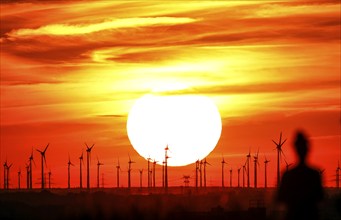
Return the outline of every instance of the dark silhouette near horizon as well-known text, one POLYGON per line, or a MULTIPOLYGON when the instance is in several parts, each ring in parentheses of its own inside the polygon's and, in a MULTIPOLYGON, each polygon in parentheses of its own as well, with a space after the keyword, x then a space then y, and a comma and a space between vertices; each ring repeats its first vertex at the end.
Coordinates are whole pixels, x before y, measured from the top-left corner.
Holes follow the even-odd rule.
POLYGON ((293 168, 285 172, 280 183, 278 194, 278 200, 286 205, 287 209, 286 217, 285 219, 289 220, 304 219, 315 220, 319 219, 318 212, 318 204, 323 198, 323 191, 321 177, 318 170, 316 170, 308 166, 306 159, 309 152, 310 148, 308 140, 306 136, 302 131, 297 132, 294 144, 294 148, 298 157, 298 164, 293 168))

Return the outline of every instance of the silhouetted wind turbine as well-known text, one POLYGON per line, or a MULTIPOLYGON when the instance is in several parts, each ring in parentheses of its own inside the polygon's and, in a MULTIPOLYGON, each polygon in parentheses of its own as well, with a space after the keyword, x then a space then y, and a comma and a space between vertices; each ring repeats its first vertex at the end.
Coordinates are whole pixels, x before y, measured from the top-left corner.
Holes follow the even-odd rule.
POLYGON ((162 164, 163 164, 162 169, 162 186, 164 189, 165 185, 165 173, 164 175, 165 171, 165 161, 163 161, 162 164))
POLYGON ((232 167, 230 170, 230 187, 232 187, 232 167))
POLYGON ((80 157, 79 156, 80 164, 80 176, 79 174, 80 178, 80 189, 84 188, 82 186, 82 165, 84 165, 83 154, 83 150, 82 153, 80 157))
POLYGON ((19 169, 18 174, 18 189, 20 189, 20 183, 21 173, 21 169, 19 169))
POLYGON ((42 171, 41 176, 42 180, 41 181, 41 189, 44 189, 45 185, 44 186, 45 182, 44 169, 44 163, 45 161, 45 166, 47 166, 45 154, 47 149, 49 145, 48 143, 47 145, 43 151, 37 149, 38 153, 39 151, 41 155, 41 173, 42 171))
POLYGON ((202 187, 202 169, 203 161, 201 160, 199 164, 199 168, 200 180, 200 187, 202 187))
POLYGON ((91 157, 91 151, 95 144, 93 144, 90 148, 85 142, 85 144, 87 148, 86 150, 87 154, 87 189, 90 189, 90 171, 89 169, 91 157))
POLYGON ((286 164, 286 171, 288 171, 290 166, 293 164, 291 163, 289 164, 285 159, 284 160, 286 164))
POLYGON ((142 179, 143 169, 141 169, 139 170, 140 176, 140 188, 142 188, 142 179))
POLYGON ((51 188, 51 177, 52 173, 50 169, 49 171, 48 174, 48 179, 49 183, 48 184, 50 190, 51 188))
POLYGON ((283 152, 282 149, 282 147, 286 141, 286 138, 282 143, 282 133, 281 131, 279 141, 278 143, 273 140, 272 140, 275 145, 276 145, 277 153, 277 186, 279 186, 280 182, 280 157, 283 152))
POLYGON ((205 158, 203 163, 204 165, 204 186, 206 189, 206 167, 207 165, 211 165, 211 164, 207 162, 206 158, 205 158))
POLYGON ((128 153, 129 158, 128 165, 128 187, 130 190, 131 186, 131 164, 134 163, 135 163, 135 162, 131 160, 130 156, 128 153))
POLYGON ((33 147, 31 153, 31 154, 29 158, 29 167, 30 171, 29 182, 29 188, 32 189, 33 185, 33 180, 32 176, 33 174, 32 169, 33 171, 32 166, 32 160, 35 166, 35 162, 33 156, 33 147))
POLYGON ((157 187, 156 186, 156 168, 155 170, 156 166, 156 163, 159 162, 154 159, 153 162, 153 174, 152 172, 153 176, 153 188, 157 187))
POLYGON ((70 189, 70 168, 71 164, 73 167, 74 165, 70 160, 70 155, 69 158, 67 165, 68 163, 68 189, 70 189))
POLYGON ((290 163, 290 164, 286 161, 285 157, 284 159, 286 164, 286 171, 288 171, 290 166, 294 163, 290 163))
POLYGON ((101 163, 100 162, 98 158, 97 156, 97 162, 98 160, 97 165, 97 188, 100 188, 100 166, 105 164, 101 163))
POLYGON ((198 159, 195 163, 195 167, 196 165, 195 170, 195 186, 197 190, 198 187, 198 177, 199 167, 199 163, 200 163, 198 159))
POLYGON ((340 169, 341 171, 340 165, 338 160, 338 165, 336 169, 336 188, 339 188, 339 184, 340 180, 339 181, 340 175, 340 169))
POLYGON ((247 159, 247 165, 246 163, 247 167, 247 186, 249 189, 250 185, 250 160, 251 158, 250 149, 249 152, 247 156, 246 155, 247 159))
POLYGON ((149 189, 151 186, 151 185, 150 181, 151 183, 150 179, 151 181, 150 175, 150 171, 149 173, 150 169, 150 163, 151 159, 149 156, 147 159, 147 185, 149 189))
POLYGON ((265 182, 264 185, 266 189, 267 187, 267 164, 271 161, 267 160, 266 156, 265 158, 264 164, 265 170, 265 182))
POLYGON ((7 169, 8 165, 7 164, 7 159, 3 165, 4 167, 4 189, 8 188, 7 187, 7 169))
POLYGON ((189 175, 185 175, 183 176, 184 182, 185 187, 189 187, 189 180, 190 176, 189 175))
POLYGON ((167 161, 169 157, 168 154, 167 155, 169 149, 168 144, 165 149, 165 188, 168 189, 168 163, 167 161))
POLYGON ((9 176, 10 171, 10 167, 11 168, 13 164, 10 164, 10 165, 6 167, 7 171, 6 175, 7 173, 7 179, 6 177, 7 183, 6 189, 9 189, 9 181, 10 179, 9 178, 10 174, 9 176))
POLYGON ((117 188, 119 188, 120 180, 119 176, 120 178, 120 167, 119 158, 118 161, 116 168, 117 172, 117 188))
POLYGON ((25 167, 26 169, 26 185, 28 190, 30 186, 29 184, 30 178, 29 180, 30 176, 29 177, 30 173, 29 166, 27 163, 25 167))
POLYGON ((257 167, 259 164, 258 160, 259 148, 257 152, 257 153, 254 157, 254 187, 257 188, 257 167))
POLYGON ((224 177, 224 166, 226 163, 224 159, 224 157, 223 157, 221 162, 222 164, 222 186, 224 189, 224 180, 225 182, 224 177))
POLYGON ((245 179, 246 165, 246 161, 242 167, 243 171, 242 169, 243 173, 243 179, 242 177, 243 189, 245 186, 245 179))
POLYGON ((238 171, 238 189, 240 186, 240 172, 241 168, 238 168, 237 173, 238 171))

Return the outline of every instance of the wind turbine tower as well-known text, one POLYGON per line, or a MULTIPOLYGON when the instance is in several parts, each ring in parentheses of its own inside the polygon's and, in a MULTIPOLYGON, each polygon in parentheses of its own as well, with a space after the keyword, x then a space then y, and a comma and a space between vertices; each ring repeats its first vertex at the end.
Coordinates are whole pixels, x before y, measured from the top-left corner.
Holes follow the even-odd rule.
POLYGON ((206 167, 207 165, 211 165, 211 164, 207 162, 206 158, 205 158, 203 163, 204 167, 204 186, 206 189, 206 167))
POLYGON ((120 180, 120 167, 119 158, 118 161, 116 168, 117 174, 117 180, 116 178, 117 182, 117 188, 119 188, 120 180))
POLYGON ((282 147, 286 141, 288 139, 285 139, 282 143, 282 133, 281 131, 279 141, 278 143, 273 140, 272 140, 275 145, 276 145, 277 153, 277 185, 279 188, 280 180, 280 162, 281 154, 283 153, 282 148, 282 147))
POLYGON ((153 174, 153 188, 157 187, 156 186, 156 181, 155 183, 156 179, 156 172, 155 174, 156 170, 156 163, 159 162, 154 159, 153 162, 153 172, 152 170, 153 174))
POLYGON ((224 157, 223 157, 221 162, 222 164, 222 187, 224 188, 225 187, 224 184, 225 180, 224 175, 224 167, 226 163, 224 159, 224 157))
POLYGON ((257 152, 257 153, 254 157, 254 188, 257 188, 257 167, 259 164, 258 160, 259 148, 257 152))
POLYGON ((265 171, 265 180, 264 184, 266 185, 264 185, 266 189, 267 187, 267 164, 271 161, 267 160, 266 156, 265 158, 264 164, 265 166, 264 165, 265 169, 264 167, 265 171))
POLYGON ((246 160, 247 165, 246 163, 247 167, 247 186, 249 189, 250 185, 250 161, 251 157, 250 150, 248 154, 246 157, 247 157, 247 162, 246 160))
POLYGON ((70 189, 70 168, 71 164, 73 167, 74 165, 70 160, 70 155, 69 158, 67 165, 68 163, 68 189, 70 189))
POLYGON ((33 186, 33 182, 32 173, 33 175, 32 169, 33 171, 32 166, 32 160, 35 166, 35 162, 33 156, 33 147, 31 153, 31 154, 29 158, 29 169, 30 171, 29 175, 30 173, 29 178, 29 187, 31 190, 33 186))
POLYGON ((45 183, 44 168, 44 161, 46 166, 47 166, 45 154, 47 149, 49 145, 48 143, 47 145, 43 151, 37 149, 38 153, 39 151, 41 155, 41 189, 44 189, 45 187, 45 183))
POLYGON ((83 151, 80 157, 79 156, 80 164, 80 176, 79 174, 80 178, 80 189, 82 189, 83 188, 82 183, 82 165, 84 164, 83 155, 83 151))
POLYGON ((90 148, 85 142, 85 144, 87 148, 86 150, 87 154, 87 189, 90 189, 90 169, 89 171, 91 156, 91 151, 94 146, 94 143, 90 148))
POLYGON ((168 145, 167 145, 165 149, 165 188, 168 189, 168 161, 167 163, 168 157, 169 159, 168 152, 169 148, 168 145))
POLYGON ((19 169, 18 174, 18 188, 20 191, 20 183, 21 173, 21 169, 19 169))
POLYGON ((134 163, 135 163, 135 162, 131 160, 130 155, 127 156, 129 156, 128 167, 128 187, 130 190, 131 186, 131 172, 132 168, 131 170, 131 164, 134 163))
POLYGON ((97 156, 97 162, 98 160, 97 167, 97 188, 100 188, 100 166, 104 164, 102 162, 101 164, 99 160, 97 156))

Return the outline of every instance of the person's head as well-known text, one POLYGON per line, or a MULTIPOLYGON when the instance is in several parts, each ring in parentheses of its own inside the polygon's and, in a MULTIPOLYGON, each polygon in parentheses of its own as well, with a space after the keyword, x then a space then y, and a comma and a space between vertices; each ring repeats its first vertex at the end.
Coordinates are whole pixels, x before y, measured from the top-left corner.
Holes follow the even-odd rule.
POLYGON ((309 142, 305 134, 301 131, 297 131, 295 140, 294 145, 296 152, 298 156, 299 160, 300 163, 304 163, 306 159, 307 155, 309 151, 309 142))

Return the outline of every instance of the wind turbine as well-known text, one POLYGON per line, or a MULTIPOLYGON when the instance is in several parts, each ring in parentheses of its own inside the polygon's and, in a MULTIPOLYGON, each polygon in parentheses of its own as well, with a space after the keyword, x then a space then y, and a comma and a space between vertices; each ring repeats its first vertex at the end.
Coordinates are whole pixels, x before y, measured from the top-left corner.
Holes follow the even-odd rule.
POLYGON ((259 164, 258 160, 259 148, 257 152, 257 153, 254 157, 254 188, 257 188, 257 167, 259 164))
POLYGON ((199 164, 199 168, 200 180, 200 189, 202 186, 202 170, 203 160, 201 160, 199 164))
POLYGON ((131 186, 131 164, 134 163, 135 163, 135 162, 131 160, 130 156, 128 153, 129 158, 128 165, 128 187, 130 190, 131 186))
POLYGON ((20 191, 20 182, 21 174, 21 170, 19 167, 18 176, 18 188, 20 191))
POLYGON ((149 173, 150 169, 150 162, 151 160, 150 155, 147 159, 147 184, 149 189, 151 185, 150 181, 151 183, 150 179, 151 181, 150 175, 150 171, 149 173))
POLYGON ((208 165, 212 165, 208 162, 207 161, 205 157, 203 164, 204 164, 204 186, 206 189, 206 166, 208 165))
POLYGON ((230 170, 230 187, 232 187, 232 167, 230 170))
POLYGON ((142 179, 143 169, 141 169, 139 170, 140 176, 140 187, 142 190, 142 179))
POLYGON ((238 188, 240 188, 240 172, 241 168, 238 168, 237 173, 238 171, 238 188))
POLYGON ((6 189, 9 189, 9 178, 10 168, 11 168, 13 164, 10 164, 10 165, 6 167, 7 171, 6 175, 7 173, 7 179, 6 177, 7 183, 6 189))
POLYGON ((29 158, 29 167, 30 171, 29 180, 29 188, 32 189, 33 185, 32 176, 33 172, 31 171, 33 171, 32 166, 32 160, 35 166, 35 162, 33 156, 33 147, 31 153, 31 154, 29 158))
POLYGON ((41 169, 42 167, 41 173, 42 171, 41 176, 42 180, 41 181, 41 189, 44 189, 45 185, 44 186, 45 182, 44 169, 44 163, 45 161, 45 166, 47 166, 45 154, 47 149, 49 145, 48 143, 47 145, 43 151, 37 149, 38 153, 39 151, 41 155, 41 169))
POLYGON ((119 160, 118 158, 118 162, 116 166, 117 174, 117 188, 119 188, 120 178, 119 180, 120 172, 120 165, 119 160))
POLYGON ((245 186, 245 179, 246 165, 246 161, 242 167, 243 171, 242 169, 243 173, 243 179, 242 177, 243 189, 245 186))
POLYGON ((167 161, 169 157, 168 154, 167 155, 169 149, 168 144, 165 149, 165 188, 168 189, 168 163, 167 161))
POLYGON ((196 166, 195 171, 195 184, 196 190, 198 187, 198 177, 199 167, 199 163, 200 163, 198 159, 195 163, 196 166))
POLYGON ((226 163, 224 159, 224 157, 223 157, 221 162, 222 164, 222 186, 224 189, 224 166, 226 163))
POLYGON ((4 167, 4 189, 8 188, 7 187, 7 169, 8 165, 7 164, 7 159, 3 165, 4 167))
POLYGON ((30 178, 30 174, 29 165, 26 164, 25 169, 26 167, 26 185, 28 190, 30 188, 30 184, 29 186, 30 182, 29 184, 30 178))
POLYGON ((70 155, 69 158, 67 165, 68 163, 68 189, 70 189, 70 168, 71 164, 73 167, 74 165, 70 160, 70 155))
POLYGON ((246 161, 247 169, 247 186, 249 189, 250 185, 250 160, 251 158, 250 149, 249 152, 247 156, 246 155, 247 159, 247 163, 246 161))
POLYGON ((84 188, 82 186, 82 165, 84 165, 83 154, 83 150, 82 153, 80 157, 79 156, 80 164, 80 189, 84 188))
POLYGON ((89 169, 91 157, 91 151, 95 144, 93 144, 90 148, 85 142, 85 144, 87 148, 86 150, 87 154, 87 189, 90 189, 90 171, 89 169))
POLYGON ((184 182, 185 187, 189 187, 189 180, 190 176, 189 175, 185 175, 183 176, 184 182))
POLYGON ((264 185, 266 189, 267 187, 267 164, 271 161, 267 160, 267 159, 265 156, 264 166, 265 164, 264 168, 265 166, 265 185, 264 185))
POLYGON ((100 166, 105 164, 101 163, 100 162, 98 158, 97 156, 97 162, 98 160, 97 165, 97 188, 100 188, 100 166))
POLYGON ((338 165, 336 169, 336 188, 339 188, 339 183, 340 169, 341 171, 340 165, 338 160, 338 165))
POLYGON ((279 141, 278 143, 273 140, 272 140, 275 145, 276 145, 277 153, 277 186, 281 185, 280 184, 280 157, 282 153, 283 155, 282 147, 286 141, 288 139, 285 139, 282 143, 282 133, 281 131, 279 141))
POLYGON ((156 181, 155 183, 156 179, 156 172, 155 174, 156 168, 155 170, 156 166, 156 163, 159 162, 154 159, 153 162, 153 188, 157 187, 156 186, 156 181))
POLYGON ((48 186, 49 184, 49 189, 51 189, 51 177, 52 173, 50 169, 48 173, 48 179, 49 181, 48 186))
POLYGON ((165 170, 165 161, 162 161, 163 166, 162 167, 162 186, 164 189, 165 185, 165 174, 164 176, 165 170))
POLYGON ((285 159, 284 157, 284 160, 286 164, 286 171, 288 171, 290 166, 293 164, 291 163, 289 164, 285 159))

